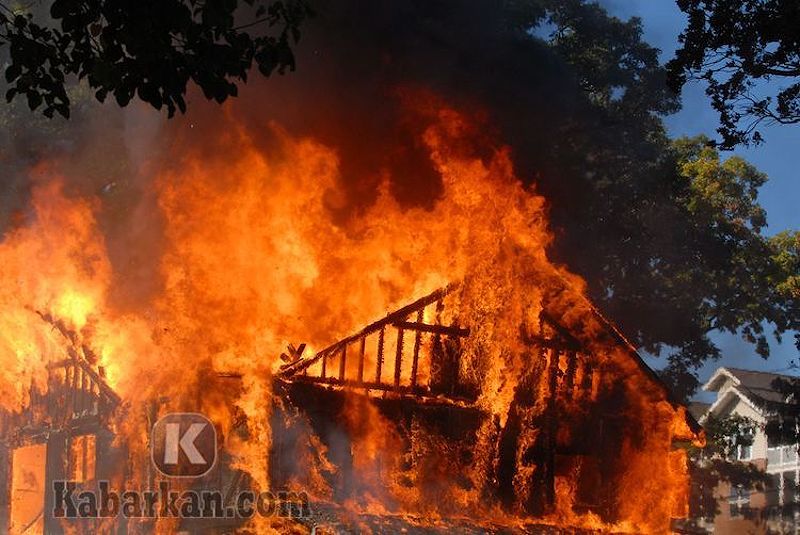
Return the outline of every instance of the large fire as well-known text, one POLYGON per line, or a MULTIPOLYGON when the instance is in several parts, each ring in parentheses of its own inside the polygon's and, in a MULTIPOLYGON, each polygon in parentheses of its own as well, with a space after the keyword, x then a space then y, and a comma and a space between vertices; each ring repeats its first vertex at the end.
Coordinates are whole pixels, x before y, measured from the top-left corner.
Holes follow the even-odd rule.
MULTIPOLYGON (((407 119, 441 179, 442 191, 429 207, 407 207, 395 197, 387 175, 373 202, 350 210, 343 196, 337 147, 293 135, 277 123, 256 126, 270 133, 270 145, 229 107, 218 113, 203 140, 178 130, 170 139, 170 162, 159 163, 152 184, 162 219, 158 294, 121 309, 109 297, 115 285, 126 286, 109 259, 106 240, 96 219, 102 200, 69 194, 55 162, 44 162, 32 172, 35 182, 29 215, 0 240, 0 403, 6 411, 19 411, 30 402, 30 385, 46 390, 48 366, 69 357, 67 347, 76 347, 121 398, 123 408, 113 430, 130 451, 129 486, 148 483, 147 432, 155 416, 171 411, 203 412, 214 420, 232 468, 246 471, 257 489, 271 488, 268 450, 276 439, 272 416, 282 401, 273 393, 274 377, 283 363, 279 358, 289 343, 307 343, 304 358, 406 303, 455 282, 459 284, 448 309, 469 332, 463 343, 459 374, 477 387, 475 406, 490 417, 475 431, 472 467, 456 478, 450 466, 450 445, 420 428, 411 429, 411 449, 388 417, 365 394, 344 390, 343 428, 348 433, 357 490, 343 505, 351 514, 406 515, 423 525, 461 517, 513 527, 532 520, 523 503, 532 492, 523 473, 514 476, 510 504, 487 498, 497 430, 520 411, 514 403, 522 380, 541 355, 532 353, 525 333, 535 330, 545 300, 561 322, 592 346, 607 373, 589 390, 622 389, 629 400, 624 416, 638 432, 624 438, 615 477, 614 519, 580 510, 569 468, 556 474, 554 507, 539 512, 539 523, 631 532, 666 533, 671 518, 685 514, 687 484, 684 455, 672 442, 690 437, 682 411, 669 403, 664 393, 645 381, 622 345, 609 343, 601 321, 583 296, 584 282, 548 259, 549 233, 544 199, 516 179, 508 148, 490 137, 484 119, 454 108, 426 91, 399 91, 407 119), (402 467, 416 458, 412 472, 402 467)), ((335 499, 325 474, 333 471, 326 446, 310 433, 294 456, 304 475, 293 482, 321 503, 335 499)), ((593 399, 563 398, 558 405, 578 419, 593 399)), ((530 388, 542 398, 529 400, 531 414, 540 414, 549 385, 546 380, 530 388)), ((248 527, 263 533, 288 529, 262 518, 248 527)), ((423 358, 417 371, 424 382, 432 372, 423 358)), ((160 522, 159 530, 166 533, 179 529, 173 520, 160 522)), ((374 370, 375 351, 366 349, 367 368, 374 370)), ((394 376, 391 359, 385 363, 385 377, 394 376)))

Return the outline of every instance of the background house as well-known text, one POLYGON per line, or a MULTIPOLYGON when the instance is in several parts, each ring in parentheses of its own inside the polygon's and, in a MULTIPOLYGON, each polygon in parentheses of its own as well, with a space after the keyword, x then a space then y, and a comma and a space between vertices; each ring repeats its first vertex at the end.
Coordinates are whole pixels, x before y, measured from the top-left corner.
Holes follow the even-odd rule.
POLYGON ((690 408, 701 423, 705 423, 710 415, 720 418, 736 415, 752 419, 756 424, 751 446, 737 446, 735 453, 736 459, 754 464, 768 473, 770 482, 763 492, 752 492, 723 483, 715 491, 718 501, 719 513, 707 527, 711 532, 728 534, 749 533, 796 533, 800 527, 800 517, 797 513, 798 495, 797 488, 800 467, 797 444, 783 444, 768 437, 764 426, 776 415, 769 407, 785 402, 784 395, 775 388, 775 381, 781 379, 797 379, 793 376, 725 367, 719 367, 703 387, 706 391, 716 393, 716 399, 710 404, 695 403, 690 408))

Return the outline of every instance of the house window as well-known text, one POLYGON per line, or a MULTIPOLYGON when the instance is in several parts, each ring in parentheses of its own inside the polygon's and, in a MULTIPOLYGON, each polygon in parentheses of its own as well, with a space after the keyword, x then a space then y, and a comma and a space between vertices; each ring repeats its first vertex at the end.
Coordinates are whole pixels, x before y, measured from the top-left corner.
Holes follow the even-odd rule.
POLYGON ((752 444, 746 445, 738 445, 738 460, 750 460, 752 457, 752 444))
POLYGON ((768 466, 793 465, 798 463, 798 444, 792 444, 794 445, 769 446, 767 450, 767 462, 768 466))
POLYGON ((791 504, 797 500, 797 479, 795 471, 783 472, 783 501, 784 505, 791 504))
POLYGON ((732 486, 729 498, 730 517, 732 518, 745 516, 749 513, 750 503, 750 490, 740 486, 732 486))
POLYGON ((781 502, 782 482, 781 473, 769 474, 769 482, 765 490, 766 505, 769 507, 775 507, 779 506, 781 502))

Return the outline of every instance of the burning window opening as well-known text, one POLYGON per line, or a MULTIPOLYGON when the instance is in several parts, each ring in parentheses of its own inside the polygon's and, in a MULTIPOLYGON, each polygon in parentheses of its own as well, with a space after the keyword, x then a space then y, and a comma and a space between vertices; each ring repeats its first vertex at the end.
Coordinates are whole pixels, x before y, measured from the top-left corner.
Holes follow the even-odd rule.
POLYGON ((15 448, 11 453, 12 464, 11 487, 9 509, 9 524, 6 529, 11 533, 44 533, 44 511, 46 495, 45 465, 47 453, 46 444, 34 444, 15 448))

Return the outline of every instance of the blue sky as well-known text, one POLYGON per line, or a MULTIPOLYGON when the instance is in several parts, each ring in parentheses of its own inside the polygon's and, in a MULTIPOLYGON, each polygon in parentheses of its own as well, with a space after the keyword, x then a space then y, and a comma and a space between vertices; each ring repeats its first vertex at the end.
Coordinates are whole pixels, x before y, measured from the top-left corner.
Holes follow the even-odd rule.
MULTIPOLYGON (((768 234, 776 233, 786 229, 800 229, 800 172, 799 168, 800 150, 800 125, 764 127, 760 129, 767 142, 757 147, 736 149, 733 153, 742 156, 768 175, 770 180, 761 190, 760 199, 768 214, 768 234)), ((624 20, 636 15, 642 19, 646 40, 662 51, 661 60, 666 61, 672 58, 677 45, 677 38, 687 22, 673 0, 600 0, 601 4, 612 14, 624 20)), ((708 364, 701 372, 701 380, 705 380, 718 365, 725 365, 769 371, 786 371, 792 359, 797 360, 798 354, 789 336, 782 345, 772 343, 772 356, 766 362, 755 354, 750 345, 731 335, 720 335, 715 337, 723 351, 722 361, 708 364)), ((683 110, 665 120, 670 133, 674 136, 705 133, 714 138, 718 117, 712 109, 701 85, 693 84, 686 87, 683 94, 683 110)))

